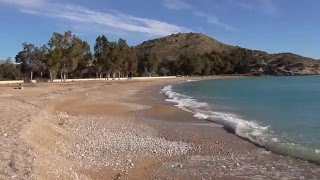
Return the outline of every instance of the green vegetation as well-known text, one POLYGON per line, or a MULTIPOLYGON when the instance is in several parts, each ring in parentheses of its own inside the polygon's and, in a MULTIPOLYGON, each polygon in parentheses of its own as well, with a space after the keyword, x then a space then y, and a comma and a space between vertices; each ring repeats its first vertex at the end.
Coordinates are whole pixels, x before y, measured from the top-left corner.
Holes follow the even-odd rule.
POLYGON ((129 47, 125 40, 120 38, 117 42, 111 42, 103 35, 96 38, 96 41, 92 52, 88 43, 76 36, 72 32, 68 31, 63 34, 58 33, 54 33, 46 45, 38 47, 33 44, 27 43, 22 43, 22 50, 16 55, 15 59, 16 65, 9 61, 0 65, 0 80, 9 79, 18 79, 22 78, 32 80, 36 78, 38 80, 52 81, 56 78, 60 78, 63 81, 68 78, 98 78, 113 79, 122 77, 143 76, 173 76, 182 75, 186 76, 199 75, 238 74, 271 75, 283 75, 318 74, 320 65, 317 61, 290 53, 272 54, 268 54, 264 52, 226 45, 202 34, 191 33, 183 34, 177 34, 153 40, 147 41, 135 47, 129 47))
POLYGON ((22 75, 20 71, 20 65, 16 65, 12 63, 10 59, 8 59, 8 60, 1 64, 0 65, 0 80, 14 80, 19 79, 23 76, 22 75))

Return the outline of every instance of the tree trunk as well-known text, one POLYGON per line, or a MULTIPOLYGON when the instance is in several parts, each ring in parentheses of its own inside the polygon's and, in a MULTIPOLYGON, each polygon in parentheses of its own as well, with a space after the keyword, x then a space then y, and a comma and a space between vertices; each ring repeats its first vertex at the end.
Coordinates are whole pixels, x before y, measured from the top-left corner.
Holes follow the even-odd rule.
POLYGON ((31 70, 30 75, 30 80, 32 83, 33 75, 33 70, 31 70))
POLYGON ((61 82, 63 82, 63 71, 61 70, 60 74, 61 82))
POLYGON ((115 74, 116 74, 114 70, 113 73, 113 79, 111 80, 115 80, 115 74))
POLYGON ((50 81, 51 82, 53 82, 52 73, 53 72, 49 71, 50 81))
POLYGON ((53 82, 56 75, 55 71, 49 71, 50 75, 50 81, 53 82))
POLYGON ((120 81, 121 76, 121 72, 119 70, 118 74, 118 78, 120 81))
POLYGON ((64 83, 67 77, 67 73, 65 72, 64 72, 64 78, 63 76, 64 79, 64 83))

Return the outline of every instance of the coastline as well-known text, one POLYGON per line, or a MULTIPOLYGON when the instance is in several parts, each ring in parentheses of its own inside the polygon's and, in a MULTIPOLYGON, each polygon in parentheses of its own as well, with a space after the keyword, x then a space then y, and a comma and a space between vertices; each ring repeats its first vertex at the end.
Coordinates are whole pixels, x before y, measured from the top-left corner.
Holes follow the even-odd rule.
MULTIPOLYGON (((1 125, 0 138, 2 143, 7 143, 0 151, 3 158, 0 163, 1 171, 0 178, 15 177, 29 179, 120 179, 169 179, 252 178, 298 178, 303 177, 307 179, 319 178, 320 170, 319 166, 292 158, 276 155, 266 151, 234 135, 227 132, 219 126, 204 120, 198 120, 191 114, 175 107, 170 103, 165 101, 164 95, 158 92, 166 85, 174 83, 185 82, 186 78, 175 79, 128 81, 88 82, 81 82, 54 84, 38 84, 33 87, 27 87, 22 91, 13 90, 11 86, 0 86, 1 108, 1 125)), ((189 78, 191 79, 202 80, 202 78, 189 78)))
POLYGON ((229 132, 219 125, 215 124, 211 121, 196 118, 191 113, 175 107, 175 103, 164 101, 168 98, 163 94, 156 94, 165 86, 160 86, 152 88, 149 99, 151 104, 159 103, 159 99, 163 100, 153 111, 145 112, 147 124, 151 124, 151 126, 159 130, 163 136, 169 139, 177 139, 190 142, 196 146, 193 152, 188 156, 177 161, 166 164, 162 166, 160 171, 154 177, 161 179, 169 179, 173 177, 179 179, 190 179, 231 178, 250 179, 254 178, 267 179, 297 178, 316 179, 320 176, 316 174, 320 171, 320 166, 296 158, 275 154, 262 148, 257 146, 250 142, 234 134, 229 132), (171 169, 176 164, 181 164, 183 168, 171 169), (169 114, 163 112, 170 112, 169 114))

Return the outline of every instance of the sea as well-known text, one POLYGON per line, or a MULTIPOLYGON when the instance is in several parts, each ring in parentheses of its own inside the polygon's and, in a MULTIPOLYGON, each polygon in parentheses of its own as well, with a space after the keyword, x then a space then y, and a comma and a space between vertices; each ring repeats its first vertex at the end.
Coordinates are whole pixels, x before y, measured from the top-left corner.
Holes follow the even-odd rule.
POLYGON ((290 156, 315 163, 320 165, 320 76, 299 76, 295 77, 260 77, 195 81, 190 80, 184 83, 169 85, 163 88, 162 92, 167 96, 167 100, 180 108, 193 114, 197 119, 204 119, 217 124, 228 131, 267 150, 281 155, 290 156))

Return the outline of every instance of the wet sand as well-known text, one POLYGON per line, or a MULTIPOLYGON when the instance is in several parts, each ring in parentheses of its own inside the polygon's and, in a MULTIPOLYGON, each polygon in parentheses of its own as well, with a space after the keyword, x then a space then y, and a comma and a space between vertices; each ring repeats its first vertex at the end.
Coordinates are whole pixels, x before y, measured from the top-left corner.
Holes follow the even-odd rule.
POLYGON ((159 93, 160 89, 167 84, 187 81, 183 77, 174 79, 166 79, 135 81, 77 82, 67 83, 26 85, 24 90, 15 90, 13 85, 0 85, 0 179, 147 179, 215 179, 219 178, 236 179, 277 179, 281 178, 306 179, 320 179, 320 167, 297 159, 276 155, 266 151, 226 131, 221 127, 210 122, 194 118, 192 114, 183 111, 165 101, 164 95, 159 93))

